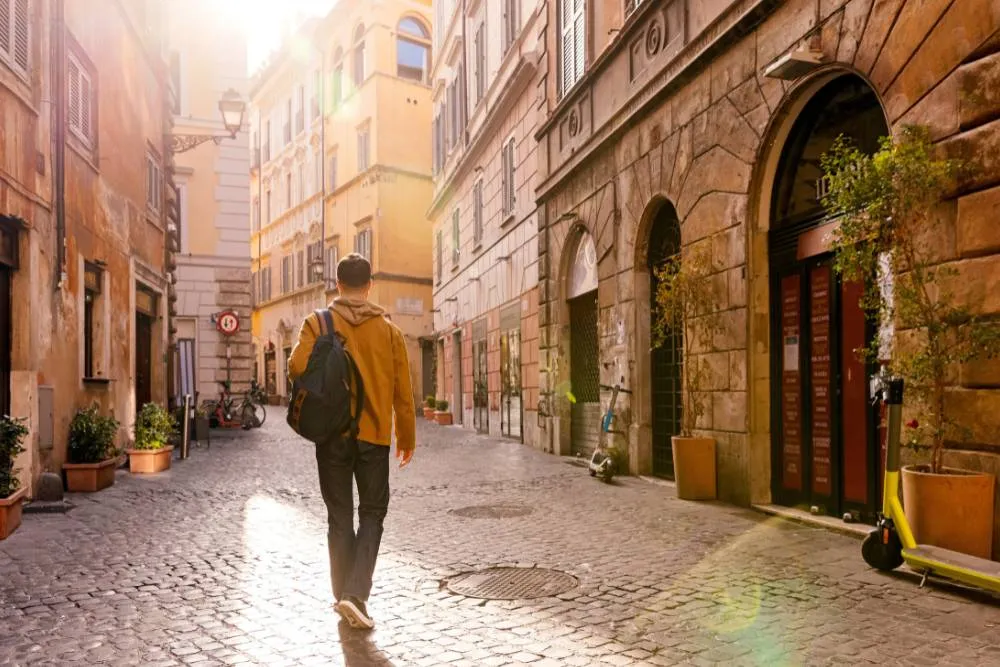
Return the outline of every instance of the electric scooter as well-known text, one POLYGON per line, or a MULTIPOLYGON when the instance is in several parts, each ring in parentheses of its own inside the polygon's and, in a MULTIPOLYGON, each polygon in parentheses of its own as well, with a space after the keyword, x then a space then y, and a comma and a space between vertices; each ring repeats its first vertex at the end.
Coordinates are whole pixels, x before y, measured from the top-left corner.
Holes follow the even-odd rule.
POLYGON ((866 563, 879 570, 890 571, 904 563, 923 575, 921 586, 926 583, 928 575, 933 574, 986 590, 1000 593, 1000 563, 935 546, 917 544, 904 513, 898 494, 900 471, 900 438, 902 405, 904 384, 902 378, 890 377, 884 367, 873 379, 872 386, 874 399, 884 401, 888 407, 888 433, 882 510, 876 527, 863 542, 862 555, 866 563))
POLYGON ((588 465, 590 476, 599 477, 606 483, 610 483, 617 471, 615 459, 608 453, 607 441, 611 434, 621 434, 621 431, 612 430, 611 426, 614 420, 614 410, 619 392, 628 394, 632 392, 621 388, 620 383, 613 386, 598 385, 603 389, 612 390, 612 395, 608 409, 602 419, 598 445, 594 452, 588 465))

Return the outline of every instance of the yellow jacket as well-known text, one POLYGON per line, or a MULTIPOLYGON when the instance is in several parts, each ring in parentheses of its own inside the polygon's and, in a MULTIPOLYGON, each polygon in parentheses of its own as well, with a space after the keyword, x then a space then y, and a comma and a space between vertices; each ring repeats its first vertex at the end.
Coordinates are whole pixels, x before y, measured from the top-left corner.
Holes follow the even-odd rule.
MULTIPOLYGON (((412 394, 407 352, 401 331, 385 318, 385 312, 382 308, 363 299, 337 297, 331 306, 335 328, 344 338, 346 347, 356 363, 364 384, 365 400, 359 424, 358 439, 374 444, 390 446, 394 418, 397 449, 412 450, 415 446, 415 409, 412 394)), ((305 370, 320 328, 316 313, 312 313, 304 321, 289 361, 289 374, 292 379, 298 378, 305 370)))

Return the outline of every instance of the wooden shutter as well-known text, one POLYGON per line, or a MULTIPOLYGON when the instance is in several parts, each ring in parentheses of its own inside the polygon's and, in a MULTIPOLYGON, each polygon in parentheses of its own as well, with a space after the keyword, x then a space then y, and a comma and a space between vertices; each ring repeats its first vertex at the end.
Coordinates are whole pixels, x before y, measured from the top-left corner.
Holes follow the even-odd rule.
POLYGON ((506 149, 507 157, 507 170, 506 179, 508 212, 513 212, 516 204, 515 185, 515 143, 513 138, 509 138, 506 149))
POLYGON ((584 70, 585 50, 585 37, 586 33, 585 24, 585 0, 575 0, 575 10, 573 31, 574 37, 574 63, 573 84, 581 78, 584 70))
POLYGON ((482 239, 483 231, 483 182, 480 180, 475 183, 473 192, 474 218, 474 243, 478 243, 482 239))
POLYGON ((93 102, 92 88, 89 76, 81 69, 80 72, 80 128, 88 142, 92 142, 94 138, 94 129, 92 125, 91 111, 93 102))
MULTIPOLYGON (((14 5, 13 28, 13 64, 22 71, 27 72, 29 60, 29 21, 28 0, 15 0, 14 5)), ((0 4, 7 4, 1 0, 0 4)))
POLYGON ((81 138, 85 138, 81 129, 81 103, 80 80, 80 68, 75 59, 69 58, 67 64, 67 76, 69 115, 69 125, 81 138))
POLYGON ((484 29, 484 25, 482 22, 476 31, 475 40, 475 61, 476 71, 475 75, 476 83, 476 102, 480 101, 483 97, 485 93, 486 65, 484 29))
POLYGON ((12 0, 0 0, 0 53, 7 57, 11 51, 11 12, 12 0))

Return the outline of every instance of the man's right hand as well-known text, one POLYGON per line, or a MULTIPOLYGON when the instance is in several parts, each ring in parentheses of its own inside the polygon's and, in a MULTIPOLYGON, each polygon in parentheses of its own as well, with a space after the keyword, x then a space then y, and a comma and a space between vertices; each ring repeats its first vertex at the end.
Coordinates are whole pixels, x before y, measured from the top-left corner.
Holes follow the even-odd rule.
POLYGON ((399 460, 399 468, 405 468, 409 464, 412 459, 414 452, 412 449, 408 450, 401 450, 397 449, 396 456, 399 460))

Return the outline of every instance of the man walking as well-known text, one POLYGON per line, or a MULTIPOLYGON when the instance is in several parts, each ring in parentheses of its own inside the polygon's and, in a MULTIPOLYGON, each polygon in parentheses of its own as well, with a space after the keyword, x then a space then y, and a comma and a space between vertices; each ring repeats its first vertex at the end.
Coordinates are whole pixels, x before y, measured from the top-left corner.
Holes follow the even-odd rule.
MULTIPOLYGON (((415 414, 406 348, 402 333, 387 318, 382 308, 367 301, 372 284, 371 264, 362 256, 352 252, 337 264, 337 286, 339 295, 331 306, 335 331, 340 334, 359 371, 364 387, 365 397, 356 440, 338 437, 317 445, 316 454, 321 492, 328 511, 328 545, 331 581, 336 610, 353 628, 370 629, 375 625, 366 608, 389 500, 389 453, 394 423, 399 467, 405 467, 411 460, 415 446, 415 414), (357 481, 359 526, 355 534, 352 478, 357 481)), ((304 373, 320 328, 317 314, 305 318, 289 362, 289 374, 294 380, 304 373)))

